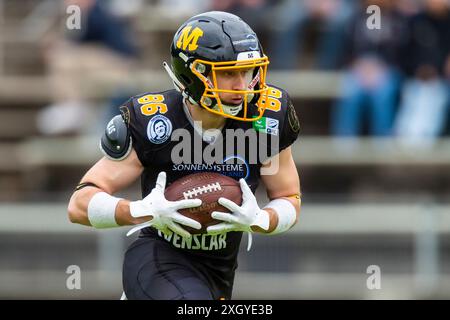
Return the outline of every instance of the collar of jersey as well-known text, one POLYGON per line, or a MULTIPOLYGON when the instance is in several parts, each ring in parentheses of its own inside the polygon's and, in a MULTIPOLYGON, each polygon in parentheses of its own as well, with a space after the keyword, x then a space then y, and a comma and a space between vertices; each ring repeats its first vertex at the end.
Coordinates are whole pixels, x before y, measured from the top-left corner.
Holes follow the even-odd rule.
POLYGON ((204 133, 208 130, 203 130, 203 128, 197 125, 194 121, 187 105, 185 99, 183 99, 183 109, 188 120, 191 125, 194 129, 202 138, 202 140, 209 144, 213 143, 218 140, 217 139, 217 138, 225 126, 226 125, 224 125, 219 128, 217 128, 215 133, 214 134, 210 134, 204 133), (210 137, 214 137, 213 141, 210 137))

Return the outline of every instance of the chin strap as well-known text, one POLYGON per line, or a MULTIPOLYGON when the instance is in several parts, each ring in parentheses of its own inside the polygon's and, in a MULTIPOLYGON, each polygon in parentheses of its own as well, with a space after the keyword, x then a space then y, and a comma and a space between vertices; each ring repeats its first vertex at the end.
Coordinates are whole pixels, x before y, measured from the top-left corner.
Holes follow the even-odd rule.
POLYGON ((172 81, 176 90, 182 93, 182 95, 184 98, 189 100, 189 102, 195 105, 198 105, 198 103, 191 98, 185 91, 185 87, 177 78, 168 64, 164 61, 163 64, 164 69, 165 69, 172 81))
POLYGON ((184 85, 177 79, 173 72, 168 64, 164 61, 163 64, 164 69, 165 69, 172 81, 174 85, 176 90, 183 93, 185 89, 184 85))
MULTIPOLYGON (((224 104, 222 104, 222 106, 224 113, 234 116, 236 116, 242 109, 242 102, 240 105, 236 106, 232 106, 224 104)), ((211 109, 217 110, 215 111, 220 111, 220 109, 217 104, 211 109)))

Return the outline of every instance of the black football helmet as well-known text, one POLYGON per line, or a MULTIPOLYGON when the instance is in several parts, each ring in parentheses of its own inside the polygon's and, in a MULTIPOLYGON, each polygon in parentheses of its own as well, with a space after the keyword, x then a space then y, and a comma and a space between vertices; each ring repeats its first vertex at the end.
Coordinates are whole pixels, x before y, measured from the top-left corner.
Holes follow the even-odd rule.
POLYGON ((226 117, 244 121, 254 121, 260 118, 265 110, 268 89, 266 82, 267 66, 269 62, 268 57, 264 55, 263 50, 256 34, 241 18, 229 13, 217 11, 211 11, 194 16, 183 23, 174 36, 171 47, 171 69, 164 61, 164 66, 172 79, 176 88, 192 103, 202 106, 209 111, 226 117), (233 72, 243 70, 251 72, 245 90, 229 90, 218 88, 216 72, 224 70, 233 72), (243 99, 240 105, 228 105, 221 101, 219 95, 220 91, 243 95, 243 99), (258 110, 256 117, 247 111, 250 104, 255 105, 258 110))

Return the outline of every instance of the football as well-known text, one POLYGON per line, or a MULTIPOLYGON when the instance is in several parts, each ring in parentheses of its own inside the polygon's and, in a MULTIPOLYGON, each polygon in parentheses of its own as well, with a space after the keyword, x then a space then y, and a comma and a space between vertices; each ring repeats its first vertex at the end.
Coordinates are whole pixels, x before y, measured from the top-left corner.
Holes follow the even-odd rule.
POLYGON ((202 205, 198 207, 178 210, 179 213, 195 220, 202 224, 202 228, 198 230, 185 226, 181 226, 193 234, 206 233, 206 227, 222 222, 211 217, 211 213, 215 211, 230 212, 229 210, 218 203, 218 199, 222 197, 229 199, 239 205, 242 205, 242 193, 239 182, 227 176, 213 172, 201 172, 185 176, 175 181, 165 189, 165 196, 167 200, 173 201, 185 199, 193 199, 197 198, 202 200, 202 205))

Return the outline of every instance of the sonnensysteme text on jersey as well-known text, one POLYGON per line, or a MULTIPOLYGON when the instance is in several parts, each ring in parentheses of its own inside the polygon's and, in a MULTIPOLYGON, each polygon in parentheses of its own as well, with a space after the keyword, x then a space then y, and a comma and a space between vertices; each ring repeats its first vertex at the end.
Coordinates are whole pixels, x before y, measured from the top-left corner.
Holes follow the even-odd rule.
POLYGON ((224 130, 224 135, 221 130, 215 129, 215 142, 208 144, 204 149, 201 136, 197 134, 192 134, 188 129, 180 128, 173 131, 170 139, 178 143, 172 148, 171 155, 174 170, 178 170, 181 164, 186 171, 188 165, 190 170, 227 171, 242 171, 240 166, 262 163, 267 163, 267 165, 261 168, 261 175, 272 175, 278 172, 279 164, 278 158, 273 156, 279 149, 279 134, 273 135, 262 134, 255 130, 231 129, 224 130))

